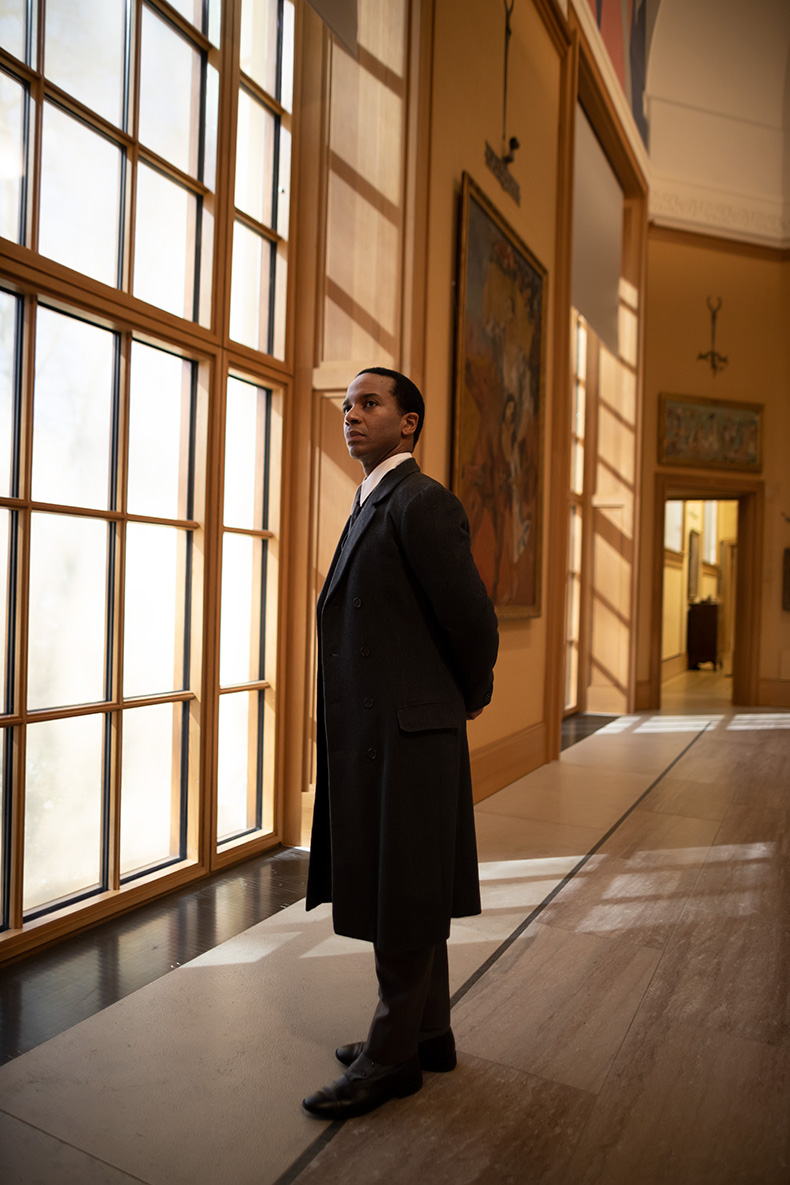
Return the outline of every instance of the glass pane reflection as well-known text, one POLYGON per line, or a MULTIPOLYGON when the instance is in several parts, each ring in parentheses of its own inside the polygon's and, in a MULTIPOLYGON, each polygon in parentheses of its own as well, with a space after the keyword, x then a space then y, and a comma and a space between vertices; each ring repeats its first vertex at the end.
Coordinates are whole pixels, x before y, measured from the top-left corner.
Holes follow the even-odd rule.
POLYGON ((117 126, 122 124, 126 0, 47 0, 45 24, 45 65, 47 77, 73 96, 117 126))
POLYGON ((16 343, 18 299, 9 293, 0 290, 0 494, 13 496, 13 469, 14 425, 18 378, 17 373, 16 343))
POLYGON ((236 206, 265 225, 273 226, 273 177, 276 130, 276 119, 269 110, 243 90, 239 91, 235 199, 236 206))
POLYGON ((108 526, 103 520, 33 512, 30 530, 30 613, 28 669, 28 705, 31 710, 98 701, 105 698, 105 635, 108 526))
POLYGON ((257 826, 260 747, 259 707, 261 700, 261 692, 240 692, 221 696, 219 704, 218 753, 218 811, 217 838, 219 842, 253 829, 257 826))
POLYGON ((179 357, 134 341, 131 354, 128 486, 128 509, 131 514, 164 518, 187 518, 192 364, 179 357))
POLYGON ((172 528, 131 522, 127 525, 123 694, 128 697, 163 693, 183 689, 183 641, 184 629, 186 532, 172 528))
POLYGON ((189 42, 148 8, 143 7, 139 121, 139 137, 144 145, 186 173, 198 177, 201 104, 201 55, 189 42))
POLYGON ((241 51, 241 70, 247 74, 272 96, 277 98, 277 29, 278 5, 277 0, 242 0, 241 51))
POLYGON ((44 104, 39 250, 42 254, 108 285, 118 286, 118 259, 121 153, 118 147, 49 103, 44 104))
POLYGON ((260 529, 265 527, 263 502, 266 479, 266 425, 268 401, 268 391, 231 376, 228 380, 225 443, 224 522, 226 526, 260 529))
POLYGON ((20 60, 25 61, 26 33, 25 35, 27 0, 3 0, 0 4, 0 46, 20 60))
MULTIPOLYGON (((13 698, 9 695, 8 676, 9 637, 13 637, 13 623, 8 623, 9 584, 10 572, 11 518, 10 512, 0 508, 0 675, 2 682, 0 693, 3 712, 13 711, 13 698)), ((2 802, 2 782, 0 778, 0 802, 2 802)), ((0 743, 4 734, 0 733, 0 743)))
POLYGON ((101 873, 103 713, 65 719, 31 724, 27 729, 24 864, 24 910, 28 912, 67 896, 100 886, 101 873))
POLYGON ((126 877, 142 869, 178 857, 180 850, 181 724, 184 713, 184 705, 168 703, 149 707, 126 710, 123 720, 121 825, 121 876, 126 877))
POLYGON ((195 298, 195 234, 197 211, 197 197, 158 172, 140 163, 138 170, 134 281, 134 295, 180 317, 193 319, 195 298))
POLYGON ((114 392, 114 374, 117 340, 114 333, 40 306, 37 318, 32 481, 32 496, 35 501, 98 508, 108 507, 114 392))
POLYGON ((224 687, 261 678, 263 669, 261 646, 262 586, 265 561, 265 541, 247 536, 226 533, 223 540, 221 624, 220 629, 220 684, 224 687))
POLYGON ((22 212, 21 208, 22 184, 25 172, 24 133, 24 114, 25 92, 22 85, 4 73, 0 71, 0 237, 22 243, 22 212))
POLYGON ((230 334, 236 341, 269 354, 269 313, 271 268, 273 247, 271 243, 238 222, 234 226, 231 295, 230 334))

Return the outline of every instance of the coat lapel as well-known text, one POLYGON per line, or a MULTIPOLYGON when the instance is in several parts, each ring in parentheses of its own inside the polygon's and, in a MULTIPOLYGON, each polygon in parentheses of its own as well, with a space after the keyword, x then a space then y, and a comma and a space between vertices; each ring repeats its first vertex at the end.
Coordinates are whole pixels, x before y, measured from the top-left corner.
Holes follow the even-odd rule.
POLYGON ((411 458, 386 474, 366 500, 353 526, 349 529, 348 524, 342 535, 325 583, 321 598, 322 605, 333 595, 342 579, 351 557, 365 533, 379 511, 379 504, 386 500, 399 483, 408 475, 420 471, 415 459, 411 458))

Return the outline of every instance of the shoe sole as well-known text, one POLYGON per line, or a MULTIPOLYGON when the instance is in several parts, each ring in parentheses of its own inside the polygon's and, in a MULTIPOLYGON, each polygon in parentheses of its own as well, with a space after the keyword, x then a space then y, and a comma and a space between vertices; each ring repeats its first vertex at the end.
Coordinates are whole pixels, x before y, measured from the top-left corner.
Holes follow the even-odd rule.
POLYGON ((407 1080, 385 1098, 369 1100, 347 1109, 339 1105, 336 1109, 328 1108, 314 1111, 306 1107, 303 1100, 302 1107, 304 1113, 310 1117, 327 1121, 343 1120, 361 1116, 367 1114, 395 1098, 405 1098, 418 1092, 423 1087, 423 1082, 421 1077, 407 1080))

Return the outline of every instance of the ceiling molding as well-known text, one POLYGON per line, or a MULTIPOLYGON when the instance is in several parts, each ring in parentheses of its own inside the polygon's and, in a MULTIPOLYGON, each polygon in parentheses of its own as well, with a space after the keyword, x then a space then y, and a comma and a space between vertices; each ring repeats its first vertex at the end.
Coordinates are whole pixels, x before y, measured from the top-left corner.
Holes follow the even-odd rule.
POLYGON ((739 240, 782 250, 790 247, 790 209, 787 202, 724 191, 658 175, 653 173, 649 189, 648 216, 652 224, 739 240))

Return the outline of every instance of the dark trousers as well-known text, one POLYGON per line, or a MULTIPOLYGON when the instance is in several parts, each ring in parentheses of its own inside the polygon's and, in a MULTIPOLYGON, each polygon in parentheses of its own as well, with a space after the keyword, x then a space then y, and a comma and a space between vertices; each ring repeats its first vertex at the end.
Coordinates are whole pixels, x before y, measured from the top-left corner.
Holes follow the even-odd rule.
POLYGON ((417 1054, 418 1040, 446 1033, 450 1026, 450 1006, 447 943, 443 941, 434 945, 409 951, 386 951, 374 946, 376 972, 379 986, 379 1002, 374 1013, 364 1050, 368 1057, 381 1064, 392 1065, 406 1061, 417 1054))

